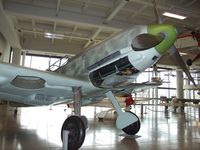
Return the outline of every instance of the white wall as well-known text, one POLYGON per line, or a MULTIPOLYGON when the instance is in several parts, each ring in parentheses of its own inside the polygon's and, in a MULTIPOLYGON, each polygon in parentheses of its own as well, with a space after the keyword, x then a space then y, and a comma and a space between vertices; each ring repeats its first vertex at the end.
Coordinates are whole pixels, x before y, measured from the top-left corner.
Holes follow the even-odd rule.
POLYGON ((2 54, 0 57, 0 61, 7 62, 9 62, 10 50, 10 45, 5 39, 1 33, 0 34, 0 51, 2 54))

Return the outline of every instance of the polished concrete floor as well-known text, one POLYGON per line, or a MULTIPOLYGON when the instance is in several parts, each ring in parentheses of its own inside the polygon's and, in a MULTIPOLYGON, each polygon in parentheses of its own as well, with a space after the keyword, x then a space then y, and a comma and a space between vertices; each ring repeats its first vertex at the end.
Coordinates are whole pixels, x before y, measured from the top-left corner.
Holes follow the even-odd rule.
MULTIPOLYGON (((128 137, 124 136, 122 131, 115 128, 114 121, 109 119, 99 122, 98 119, 94 119, 94 111, 98 112, 102 110, 102 108, 87 107, 82 109, 82 114, 86 115, 89 119, 89 128, 87 132, 86 138, 81 150, 132 150, 200 150, 200 125, 197 108, 187 108, 187 113, 184 114, 168 112, 167 114, 163 112, 163 108, 159 108, 155 112, 155 108, 149 107, 145 109, 145 114, 141 118, 139 106, 138 106, 132 110, 136 112, 141 120, 141 128, 137 135, 133 137, 128 137)), ((0 150, 62 150, 62 143, 60 137, 60 131, 62 124, 65 119, 71 112, 70 110, 64 110, 65 106, 59 106, 53 107, 51 111, 49 107, 21 108, 16 116, 14 113, 14 108, 0 104, 0 150)))

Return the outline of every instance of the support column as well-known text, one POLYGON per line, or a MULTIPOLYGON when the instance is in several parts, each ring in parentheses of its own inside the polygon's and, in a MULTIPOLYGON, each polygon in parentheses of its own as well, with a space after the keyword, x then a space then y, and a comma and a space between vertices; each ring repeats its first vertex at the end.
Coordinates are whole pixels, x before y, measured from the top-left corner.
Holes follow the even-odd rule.
POLYGON ((75 115, 80 116, 81 114, 81 87, 73 87, 72 90, 73 90, 74 98, 74 111, 75 115))
MULTIPOLYGON (((176 76, 177 84, 177 89, 176 87, 177 93, 177 98, 179 99, 183 99, 184 98, 183 89, 183 72, 179 70, 176 71, 176 74, 177 78, 176 76)), ((181 112, 184 112, 184 106, 181 106, 181 112)), ((184 102, 181 103, 184 105, 184 102)))
POLYGON ((0 53, 1 51, 0 61, 8 63, 9 62, 10 52, 10 44, 8 42, 0 32, 0 53))
MULTIPOLYGON (((158 88, 156 87, 154 88, 155 96, 154 94, 155 97, 153 98, 156 98, 155 103, 155 108, 157 112, 158 100, 158 88)), ((153 77, 158 78, 158 74, 157 67, 156 65, 153 66, 153 70, 155 74, 155 76, 153 77)))
POLYGON ((13 48, 13 54, 12 59, 12 63, 16 65, 20 65, 21 57, 21 50, 17 48, 13 48))
POLYGON ((157 113, 158 109, 158 89, 159 88, 155 87, 155 110, 157 113))
POLYGON ((25 66, 25 64, 26 52, 25 51, 21 54, 23 55, 22 58, 22 66, 25 66))
POLYGON ((10 46, 11 45, 7 44, 6 49, 3 50, 2 58, 1 58, 3 62, 9 63, 10 55, 10 46))

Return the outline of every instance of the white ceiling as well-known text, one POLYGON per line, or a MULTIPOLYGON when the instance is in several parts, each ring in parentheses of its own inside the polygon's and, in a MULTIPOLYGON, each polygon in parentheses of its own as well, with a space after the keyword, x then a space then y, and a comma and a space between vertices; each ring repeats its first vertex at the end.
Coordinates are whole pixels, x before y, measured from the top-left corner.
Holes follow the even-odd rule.
MULTIPOLYGON (((35 51, 46 53, 50 52, 66 54, 73 54, 75 55, 115 34, 120 31, 137 24, 148 24, 156 22, 153 7, 152 0, 0 0, 3 2, 3 6, 0 10, 0 19, 3 15, 3 22, 5 19, 5 24, 0 22, 0 31, 11 44, 14 47, 20 47, 24 50, 35 51), (44 34, 46 33, 59 34, 64 35, 64 39, 53 39, 45 38, 44 34), (6 24, 6 21, 9 22, 11 17, 12 25, 6 24), (19 36, 19 39, 15 36, 19 36)), ((158 0, 158 8, 161 14, 166 11, 176 13, 188 17, 184 20, 173 19, 168 17, 163 17, 164 22, 172 24, 176 26, 180 34, 192 32, 184 27, 195 29, 200 29, 200 0, 158 0)), ((187 57, 194 57, 200 52, 195 48, 198 51, 193 55, 187 57)), ((193 50, 194 46, 189 48, 193 50)))

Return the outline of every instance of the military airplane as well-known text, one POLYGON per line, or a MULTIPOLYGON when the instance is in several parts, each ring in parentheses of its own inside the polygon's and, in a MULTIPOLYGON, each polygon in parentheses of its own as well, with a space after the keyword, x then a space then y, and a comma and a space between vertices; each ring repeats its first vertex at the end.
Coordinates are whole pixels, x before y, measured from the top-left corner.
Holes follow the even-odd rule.
MULTIPOLYGON (((173 45, 176 39, 177 30, 173 26, 166 24, 155 24, 153 25, 141 25, 135 26, 109 39, 86 51, 80 55, 75 57, 65 65, 61 67, 54 72, 41 71, 0 62, 0 66, 1 70, 0 75, 0 99, 22 104, 25 106, 33 106, 48 105, 63 102, 68 102, 73 101, 74 95, 76 95, 77 91, 81 91, 80 97, 81 101, 81 105, 86 105, 97 102, 106 97, 111 101, 118 115, 116 123, 117 128, 122 129, 125 133, 133 135, 139 131, 140 127, 140 121, 136 114, 129 112, 123 112, 114 95, 128 95, 139 85, 134 82, 140 73, 157 62, 173 45)), ((63 130, 69 130, 69 149, 78 149, 83 144, 85 137, 85 124, 80 116, 70 116, 64 122, 61 133, 63 137, 63 130)), ((173 54, 175 58, 177 58, 178 52, 173 48, 173 54)), ((186 70, 185 64, 180 64, 185 67, 184 70, 186 70)), ((145 85, 147 83, 142 83, 141 85, 145 85)))
MULTIPOLYGON (((171 25, 159 23, 158 24, 146 25, 138 25, 130 28, 91 48, 79 55, 74 57, 66 64, 53 72, 47 71, 41 71, 0 62, 0 99, 10 101, 21 106, 36 106, 56 104, 64 102, 70 102, 74 100, 76 113, 65 120, 61 130, 61 137, 63 141, 63 134, 65 130, 69 131, 68 149, 76 149, 80 148, 84 141, 85 137, 87 124, 84 117, 80 116, 80 105, 87 105, 96 103, 107 97, 111 102, 118 115, 116 122, 117 129, 122 129, 126 134, 135 135, 140 129, 140 121, 136 114, 130 112, 122 111, 121 107, 118 102, 115 96, 130 95, 134 89, 142 88, 146 86, 150 86, 152 84, 145 82, 139 84, 134 82, 141 72, 155 64, 161 57, 169 51, 175 60, 193 83, 195 85, 194 81, 180 55, 173 44, 176 40, 177 32, 175 28, 171 25)), ((159 20, 158 12, 155 11, 156 16, 159 20)), ((156 86, 154 82, 151 86, 156 86)))

